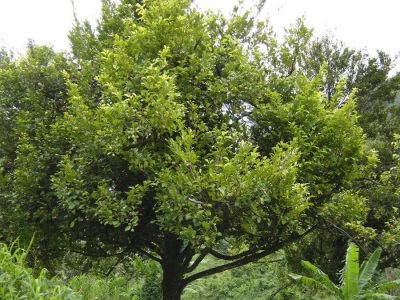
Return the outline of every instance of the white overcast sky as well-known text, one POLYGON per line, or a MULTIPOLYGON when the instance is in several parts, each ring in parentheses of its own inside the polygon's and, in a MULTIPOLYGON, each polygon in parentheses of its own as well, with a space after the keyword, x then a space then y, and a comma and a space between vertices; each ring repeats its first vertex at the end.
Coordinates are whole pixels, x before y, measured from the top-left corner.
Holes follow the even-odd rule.
MULTIPOLYGON (((285 0, 267 0, 265 15, 269 15, 272 25, 280 32, 281 28, 295 22, 298 17, 305 15, 307 26, 315 28, 317 34, 324 34, 329 28, 336 37, 346 42, 347 45, 361 49, 365 48, 372 53, 377 49, 383 50, 393 56, 400 52, 400 0, 285 0)), ((34 40, 38 44, 49 44, 54 46, 56 50, 68 49, 68 43, 67 35, 73 21, 72 5, 70 0, 0 0, 0 44, 22 54, 29 38, 34 40)), ((82 19, 94 20, 99 16, 101 0, 74 0, 78 17, 82 19)), ((228 11, 236 1, 230 0, 196 0, 199 7, 217 10, 228 11)))

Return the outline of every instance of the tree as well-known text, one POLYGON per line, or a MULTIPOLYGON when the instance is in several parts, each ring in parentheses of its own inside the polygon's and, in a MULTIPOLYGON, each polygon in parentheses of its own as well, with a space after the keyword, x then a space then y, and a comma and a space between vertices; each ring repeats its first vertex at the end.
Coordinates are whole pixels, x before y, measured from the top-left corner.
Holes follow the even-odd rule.
MULTIPOLYGON (((324 67, 310 80, 303 72, 290 69, 290 59, 309 38, 310 32, 301 24, 289 31, 283 44, 276 44, 266 23, 256 21, 250 12, 241 14, 236 10, 228 20, 217 14, 199 12, 186 1, 147 0, 142 5, 126 0, 117 7, 104 0, 103 15, 96 30, 87 23, 77 25, 70 35, 74 55, 69 62, 58 54, 47 55, 43 65, 37 64, 31 52, 24 58, 3 68, 2 72, 13 76, 1 77, 1 120, 9 126, 13 142, 2 141, 11 151, 1 151, 1 206, 12 204, 17 220, 29 220, 29 224, 16 223, 3 213, 2 222, 32 231, 41 228, 41 241, 48 256, 68 250, 96 257, 116 255, 122 257, 136 253, 159 262, 163 272, 163 299, 179 299, 185 285, 197 279, 253 262, 303 238, 330 219, 338 225, 364 219, 366 215, 365 199, 352 190, 352 182, 368 171, 368 156, 362 131, 357 124, 356 104, 352 94, 340 108, 331 105, 321 91, 325 71, 324 67), (55 88, 60 98, 50 97, 40 89, 32 96, 23 79, 24 72, 38 66, 45 74, 34 78, 39 83, 51 73, 55 79, 45 83, 45 88, 55 88), (195 271, 207 254, 221 260, 221 265, 202 271, 195 271), (40 99, 34 109, 19 108, 14 102, 24 98, 27 105, 40 99), (17 119, 7 117, 11 111, 16 113, 17 119), (283 65, 274 71, 281 58, 283 65)), ((339 102, 342 93, 338 91, 332 97, 339 102)), ((34 53, 44 48, 33 47, 34 53)))
POLYGON ((362 263, 361 268, 359 265, 359 249, 357 245, 351 242, 348 246, 344 269, 341 272, 341 284, 338 286, 330 280, 328 276, 314 265, 307 261, 302 261, 303 266, 313 275, 311 277, 290 273, 290 277, 295 281, 308 286, 313 286, 326 289, 340 298, 345 300, 362 299, 396 299, 397 297, 391 296, 382 292, 387 291, 399 285, 400 281, 398 280, 383 283, 377 286, 368 286, 374 275, 381 255, 382 249, 378 247, 368 259, 362 263))
MULTIPOLYGON (((393 138, 393 130, 398 122, 393 119, 392 111, 396 96, 400 88, 400 72, 393 73, 395 65, 390 56, 382 51, 377 51, 376 56, 372 56, 364 51, 353 49, 347 46, 342 42, 337 40, 331 35, 328 34, 322 37, 318 37, 310 41, 301 54, 302 58, 298 68, 304 71, 309 78, 315 77, 322 65, 327 64, 327 70, 323 91, 331 102, 333 93, 338 89, 343 89, 343 100, 347 99, 351 92, 355 89, 357 99, 357 110, 360 115, 359 122, 364 131, 370 139, 375 139, 383 137, 389 138, 393 138), (344 83, 344 88, 340 87, 344 83)), ((340 105, 340 103, 334 103, 334 105, 340 105)))
POLYGON ((379 211, 379 216, 386 221, 385 227, 382 226, 381 241, 386 248, 391 250, 387 254, 389 257, 386 263, 391 266, 396 266, 399 261, 397 253, 400 251, 398 242, 400 235, 399 228, 399 220, 398 203, 400 195, 400 153, 400 135, 395 135, 393 140, 393 158, 396 164, 388 170, 382 173, 381 178, 381 183, 376 190, 381 192, 381 194, 391 193, 390 203, 379 211), (382 212, 386 208, 389 212, 382 212))
POLYGON ((398 133, 399 123, 399 106, 395 99, 400 87, 400 73, 394 71, 394 61, 386 54, 378 50, 375 56, 362 51, 350 48, 330 34, 325 36, 313 38, 309 41, 298 55, 296 68, 303 71, 311 80, 319 71, 322 65, 326 65, 325 81, 322 90, 332 105, 340 107, 353 91, 357 99, 356 106, 359 114, 358 123, 362 128, 368 139, 368 147, 376 152, 375 161, 375 166, 361 178, 354 182, 353 188, 368 200, 368 216, 365 222, 344 227, 332 226, 328 235, 323 232, 315 232, 301 242, 293 249, 288 249, 292 267, 299 268, 300 259, 309 260, 323 268, 331 278, 336 278, 336 271, 341 264, 341 256, 346 250, 346 241, 350 238, 356 239, 366 249, 374 249, 377 243, 390 250, 385 257, 385 264, 396 264, 396 258, 399 252, 394 251, 393 244, 386 244, 385 232, 395 230, 394 220, 397 214, 399 199, 394 186, 385 181, 386 175, 396 164, 393 155, 395 151, 393 145, 393 136, 398 133), (332 97, 337 91, 341 91, 342 97, 336 98, 332 97))
POLYGON ((37 46, 32 42, 28 45, 26 56, 14 60, 11 55, 5 55, 0 65, 0 124, 2 131, 0 138, 0 182, 1 198, 0 207, 1 211, 0 222, 1 226, 0 235, 3 242, 10 243, 19 236, 26 247, 35 232, 37 242, 41 245, 32 248, 30 255, 35 255, 41 261, 46 262, 49 255, 48 239, 51 234, 56 233, 47 229, 56 226, 52 217, 52 208, 50 204, 51 193, 49 193, 51 181, 47 174, 51 174, 56 167, 56 153, 51 153, 47 135, 53 121, 64 112, 67 104, 67 86, 62 71, 70 71, 72 67, 63 54, 54 52, 51 48, 44 46, 37 46), (23 155, 26 151, 33 160, 23 155))

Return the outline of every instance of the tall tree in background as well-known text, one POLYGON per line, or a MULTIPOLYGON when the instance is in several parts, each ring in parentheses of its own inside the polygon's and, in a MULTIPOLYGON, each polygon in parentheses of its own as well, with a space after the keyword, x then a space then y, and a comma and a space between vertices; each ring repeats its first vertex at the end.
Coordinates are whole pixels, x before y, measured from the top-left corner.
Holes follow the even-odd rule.
POLYGON ((52 218, 53 210, 52 203, 53 195, 50 191, 51 182, 49 177, 57 167, 57 153, 51 151, 52 147, 51 140, 48 136, 50 128, 56 119, 64 113, 67 105, 67 86, 62 71, 70 72, 72 67, 65 57, 44 46, 36 46, 30 42, 25 57, 16 60, 12 59, 12 55, 6 53, 1 57, 0 70, 0 125, 2 132, 0 136, 0 166, 1 198, 0 207, 1 212, 0 221, 1 227, 0 234, 2 241, 11 242, 20 235, 21 240, 29 241, 34 233, 40 246, 36 247, 38 258, 45 260, 49 253, 48 241, 50 236, 56 237, 58 233, 48 228, 58 227, 52 218))
MULTIPOLYGON (((400 89, 400 73, 393 73, 394 64, 391 58, 381 51, 377 51, 377 56, 368 55, 365 51, 351 49, 330 35, 321 38, 317 37, 309 43, 302 54, 302 59, 296 67, 307 74, 308 78, 313 78, 319 71, 322 65, 326 64, 327 68, 323 90, 332 105, 341 106, 342 102, 332 101, 332 95, 339 89, 342 94, 341 101, 346 101, 347 97, 354 91, 357 99, 357 111, 359 115, 358 121, 368 139, 368 147, 375 150, 379 159, 374 170, 354 183, 354 189, 358 190, 360 194, 367 198, 369 210, 367 221, 360 226, 353 227, 344 235, 342 229, 332 228, 337 236, 335 240, 330 235, 315 233, 299 245, 296 249, 297 254, 302 253, 303 258, 312 260, 327 270, 332 279, 341 262, 348 238, 352 237, 370 249, 377 243, 390 250, 385 257, 388 263, 395 263, 398 252, 392 243, 386 243, 393 238, 386 237, 387 232, 391 232, 395 226, 393 220, 398 218, 399 199, 394 186, 386 181, 386 174, 395 166, 393 141, 395 134, 399 132, 400 124, 399 103, 395 101, 400 89), (336 259, 336 263, 332 263, 336 259)), ((291 258, 296 262, 296 254, 291 252, 291 258)))
POLYGON ((47 256, 69 250, 93 256, 123 256, 138 253, 160 263, 163 273, 163 299, 179 299, 185 286, 194 280, 255 261, 305 237, 318 227, 366 221, 366 200, 353 188, 353 183, 366 175, 375 161, 367 151, 365 138, 357 123, 356 104, 352 93, 344 101, 342 88, 327 96, 322 92, 328 68, 324 65, 311 77, 297 67, 303 60, 312 33, 300 22, 288 31, 283 43, 277 43, 267 23, 255 21, 254 14, 236 9, 229 19, 212 13, 202 13, 191 7, 189 1, 171 0, 148 0, 141 3, 125 0, 118 6, 104 0, 102 19, 95 30, 88 23, 78 24, 71 32, 72 56, 69 60, 45 47, 32 46, 24 58, 0 64, 0 119, 7 130, 7 135, 2 136, 0 154, 0 207, 7 208, 0 214, 5 237, 22 232, 39 232, 39 240, 47 256), (221 259, 221 265, 207 270, 195 271, 207 254, 221 259))

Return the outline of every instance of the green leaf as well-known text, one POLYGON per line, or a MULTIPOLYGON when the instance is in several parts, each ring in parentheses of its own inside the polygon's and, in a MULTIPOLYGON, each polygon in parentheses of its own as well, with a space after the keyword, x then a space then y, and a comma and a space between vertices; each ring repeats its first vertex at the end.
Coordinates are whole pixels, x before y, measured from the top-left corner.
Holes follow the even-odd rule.
POLYGON ((361 293, 365 285, 370 281, 376 270, 380 257, 382 250, 379 246, 369 258, 368 260, 363 262, 360 270, 359 279, 359 292, 361 293))
POLYGON ((314 278, 323 284, 326 288, 327 289, 333 292, 338 293, 339 291, 339 287, 338 287, 330 280, 329 276, 314 265, 311 263, 307 261, 301 261, 302 265, 309 271, 313 274, 314 278))
POLYGON ((326 284, 326 282, 322 282, 318 279, 300 275, 292 273, 290 273, 289 276, 291 279, 306 286, 319 289, 323 289, 330 292, 334 294, 336 294, 340 293, 340 289, 332 283, 333 284, 326 284))
POLYGON ((344 269, 342 271, 342 284, 341 288, 344 296, 343 300, 352 300, 354 296, 359 294, 359 286, 358 282, 359 276, 359 249, 354 243, 350 242, 347 251, 345 265, 344 269))

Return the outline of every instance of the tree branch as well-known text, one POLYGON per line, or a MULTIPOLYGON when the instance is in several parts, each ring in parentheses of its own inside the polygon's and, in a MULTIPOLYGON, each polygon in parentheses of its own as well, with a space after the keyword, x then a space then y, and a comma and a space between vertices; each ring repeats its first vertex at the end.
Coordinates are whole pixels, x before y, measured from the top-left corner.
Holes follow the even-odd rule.
POLYGON ((118 265, 124 260, 124 257, 120 257, 117 261, 117 262, 113 264, 110 268, 105 274, 106 277, 108 277, 113 271, 116 267, 118 265))
POLYGON ((294 283, 289 283, 279 288, 268 297, 267 300, 271 300, 278 294, 283 290, 287 288, 293 284, 294 283))
POLYGON ((189 243, 182 252, 183 257, 184 257, 183 261, 182 266, 185 270, 184 273, 186 273, 186 269, 189 265, 195 253, 195 252, 191 247, 189 243))
POLYGON ((125 254, 127 251, 128 253, 129 248, 127 248, 121 252, 113 254, 106 253, 102 254, 95 254, 87 252, 81 250, 71 249, 62 249, 62 251, 70 252, 79 254, 84 255, 90 257, 103 258, 108 257, 119 256, 125 254))
POLYGON ((151 259, 160 263, 161 263, 161 259, 155 256, 140 248, 138 248, 134 247, 134 248, 137 252, 146 256, 151 259))
POLYGON ((185 286, 191 282, 200 278, 222 272, 231 269, 254 262, 275 252, 285 245, 293 242, 300 239, 308 234, 318 227, 315 225, 302 234, 294 233, 289 238, 284 241, 280 243, 276 243, 270 248, 257 253, 251 254, 248 256, 243 257, 233 262, 222 265, 203 271, 196 273, 186 278, 182 282, 183 286, 185 286))
POLYGON ((211 248, 210 253, 211 255, 219 259, 230 261, 231 260, 236 260, 249 255, 253 254, 257 252, 257 250, 255 249, 248 250, 238 254, 234 255, 226 255, 218 252, 212 249, 211 248))
POLYGON ((344 236, 345 236, 350 240, 354 242, 364 253, 368 253, 366 251, 358 240, 349 233, 344 229, 333 223, 333 222, 326 218, 318 214, 318 213, 314 208, 310 208, 317 214, 317 217, 324 223, 328 229, 333 228, 339 232, 344 236))
POLYGON ((195 270, 195 269, 205 257, 205 256, 209 254, 209 250, 205 250, 207 251, 203 251, 196 259, 185 271, 185 273, 189 273, 195 270))
POLYGON ((183 280, 183 284, 186 286, 189 283, 200 278, 218 273, 231 269, 247 264, 260 259, 276 251, 275 249, 268 249, 252 255, 247 257, 245 257, 236 261, 209 269, 204 271, 199 272, 188 277, 183 280))

